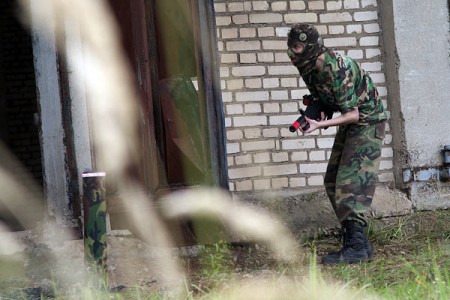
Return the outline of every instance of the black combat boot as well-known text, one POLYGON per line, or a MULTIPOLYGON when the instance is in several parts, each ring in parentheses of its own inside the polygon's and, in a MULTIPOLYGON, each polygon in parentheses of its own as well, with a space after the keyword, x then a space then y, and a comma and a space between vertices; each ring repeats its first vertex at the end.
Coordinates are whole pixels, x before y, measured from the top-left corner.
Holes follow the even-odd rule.
POLYGON ((341 250, 337 252, 332 252, 324 256, 321 261, 324 264, 330 264, 349 263, 347 264, 369 261, 373 254, 372 249, 364 233, 363 227, 359 222, 349 220, 342 223, 343 239, 343 246, 341 250))

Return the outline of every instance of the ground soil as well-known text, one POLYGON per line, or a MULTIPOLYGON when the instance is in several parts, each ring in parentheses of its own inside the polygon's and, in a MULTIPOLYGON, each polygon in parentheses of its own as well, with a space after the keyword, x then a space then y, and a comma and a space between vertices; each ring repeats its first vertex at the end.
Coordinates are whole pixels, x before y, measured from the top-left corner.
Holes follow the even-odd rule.
MULTIPOLYGON (((263 243, 219 244, 166 249, 150 247, 140 240, 129 235, 109 237, 108 271, 110 288, 125 295, 139 291, 143 293, 150 291, 167 291, 180 284, 178 275, 182 271, 186 276, 183 286, 192 288, 197 291, 212 288, 216 283, 224 281, 223 273, 234 274, 242 278, 250 278, 263 275, 271 276, 285 270, 286 265, 276 259, 263 243)), ((0 257, 2 269, 9 266, 11 272, 0 271, 0 299, 39 299, 30 297, 20 298, 24 295, 43 294, 52 297, 59 292, 54 290, 56 285, 67 294, 75 295, 81 291, 85 285, 83 269, 84 261, 82 240, 64 242, 59 247, 51 249, 45 244, 29 243, 21 253, 0 257), (55 277, 64 278, 68 284, 64 285, 55 284, 55 277)), ((422 212, 400 217, 371 220, 369 235, 375 254, 374 260, 412 253, 419 247, 426 246, 426 239, 439 240, 446 243, 450 258, 450 210, 422 212)), ((316 233, 312 236, 298 236, 298 252, 304 254, 302 264, 307 271, 310 262, 311 253, 316 250, 318 256, 340 247, 338 228, 330 228, 316 233)), ((297 270, 300 274, 303 270, 297 270)))

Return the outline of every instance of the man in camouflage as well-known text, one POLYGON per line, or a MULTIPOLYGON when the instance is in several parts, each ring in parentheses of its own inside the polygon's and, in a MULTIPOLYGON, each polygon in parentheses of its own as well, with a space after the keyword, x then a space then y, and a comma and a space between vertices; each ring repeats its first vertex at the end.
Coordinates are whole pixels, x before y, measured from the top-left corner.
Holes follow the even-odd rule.
POLYGON ((324 181, 326 191, 338 219, 342 225, 344 243, 341 251, 329 253, 322 258, 322 263, 329 264, 362 262, 370 260, 372 256, 372 249, 365 235, 363 228, 367 223, 363 215, 370 207, 374 193, 378 173, 387 116, 377 90, 368 74, 350 57, 331 51, 324 46, 316 28, 309 24, 298 24, 292 27, 288 35, 288 54, 292 62, 297 68, 315 101, 321 101, 336 112, 341 113, 337 118, 327 119, 322 115, 321 121, 306 118, 310 126, 307 130, 299 129, 305 133, 331 126, 339 126, 333 146, 324 181))

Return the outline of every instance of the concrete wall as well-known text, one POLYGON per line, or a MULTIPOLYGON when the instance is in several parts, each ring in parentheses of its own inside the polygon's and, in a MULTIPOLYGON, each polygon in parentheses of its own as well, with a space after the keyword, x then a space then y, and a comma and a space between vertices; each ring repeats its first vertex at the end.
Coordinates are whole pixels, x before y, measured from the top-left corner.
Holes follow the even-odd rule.
MULTIPOLYGON (((311 135, 293 134, 288 131, 288 126, 297 119, 302 96, 308 92, 296 69, 290 62, 286 53, 286 36, 291 25, 300 22, 309 22, 315 24, 324 38, 325 45, 353 57, 369 72, 376 83, 388 109, 387 94, 382 48, 382 33, 378 2, 374 0, 310 1, 245 1, 215 0, 216 19, 221 61, 221 74, 227 133, 227 145, 230 189, 236 192, 264 190, 301 189, 322 186, 324 174, 334 139, 336 128, 327 129, 311 135)), ((393 153, 391 132, 388 131, 382 153, 381 172, 379 178, 382 183, 393 183, 393 153)))
POLYGON ((450 77, 449 10, 447 0, 420 1, 396 0, 397 1, 382 1, 381 10, 388 85, 388 100, 391 104, 392 116, 391 125, 394 136, 395 170, 398 186, 408 189, 414 205, 418 208, 428 209, 442 207, 450 207, 450 193, 448 184, 440 182, 439 169, 443 164, 442 152, 443 146, 450 144, 449 118, 450 114, 450 77))

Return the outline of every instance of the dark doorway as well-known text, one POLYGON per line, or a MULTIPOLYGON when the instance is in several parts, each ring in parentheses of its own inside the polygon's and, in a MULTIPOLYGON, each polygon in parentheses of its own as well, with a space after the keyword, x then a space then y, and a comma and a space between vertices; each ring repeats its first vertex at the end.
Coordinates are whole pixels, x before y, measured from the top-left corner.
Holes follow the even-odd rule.
MULTIPOLYGON (((41 159, 41 151, 39 139, 39 119, 34 71, 33 54, 31 36, 19 21, 16 14, 17 4, 14 0, 2 0, 0 4, 0 128, 0 139, 2 143, 18 160, 20 167, 11 170, 18 180, 28 187, 37 187, 36 193, 42 194, 43 178, 41 159)), ((10 162, 1 161, 0 157, 0 162, 9 165, 10 162)))
POLYGON ((142 175, 151 194, 158 195, 170 190, 192 186, 201 185, 228 187, 226 171, 222 104, 217 74, 214 24, 209 24, 213 18, 204 12, 208 11, 212 14, 213 1, 167 0, 109 0, 111 6, 120 26, 123 46, 134 69, 137 88, 140 96, 141 120, 142 175), (202 22, 204 27, 208 24, 209 31, 202 31, 202 22))
MULTIPOLYGON (((150 195, 161 205, 165 205, 162 196, 170 191, 195 186, 214 186, 228 189, 224 132, 223 112, 218 72, 213 5, 213 0, 193 0, 109 0, 121 30, 122 43, 135 74, 136 85, 139 96, 142 117, 140 127, 142 163, 138 173, 142 176, 150 195)), ((185 220, 177 224, 171 224, 171 232, 180 231, 182 243, 191 243, 195 241, 192 222, 185 220)), ((115 219, 120 219, 120 209, 127 210, 119 207, 115 219)), ((110 219, 114 229, 114 212, 110 219)))

